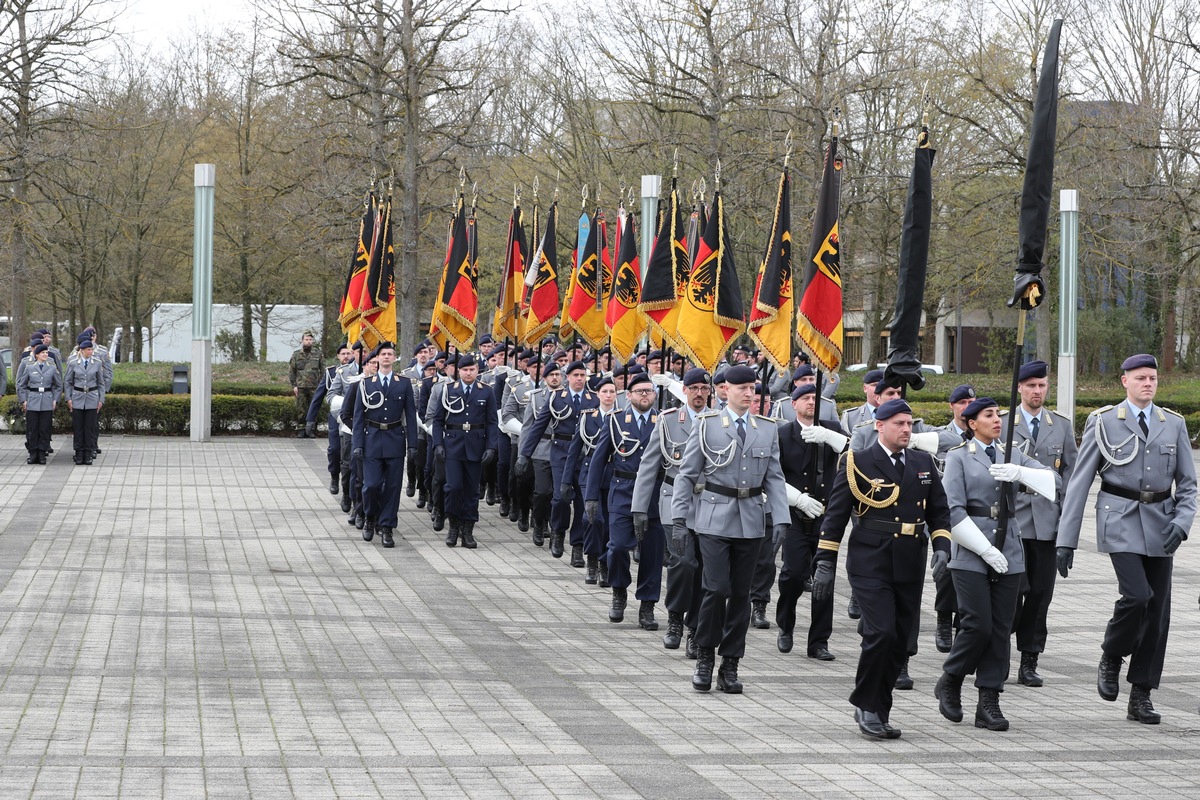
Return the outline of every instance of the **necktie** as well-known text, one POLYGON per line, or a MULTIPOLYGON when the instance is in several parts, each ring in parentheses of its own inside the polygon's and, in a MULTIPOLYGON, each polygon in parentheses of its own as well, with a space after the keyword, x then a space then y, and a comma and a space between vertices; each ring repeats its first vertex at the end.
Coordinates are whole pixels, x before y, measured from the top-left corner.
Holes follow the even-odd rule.
POLYGON ((465 402, 470 403, 471 387, 469 384, 464 387, 464 398, 465 402))
POLYGON ((572 395, 572 401, 575 411, 578 412, 580 408, 580 395, 577 393, 572 395))
POLYGON ((1031 439, 1036 442, 1039 434, 1040 426, 1040 419, 1035 417, 1031 419, 1030 423, 1031 433, 1031 439))
POLYGON ((644 428, 645 418, 643 415, 638 415, 637 418, 638 431, 640 435, 644 432, 644 428))
POLYGON ((745 421, 740 417, 737 421, 737 432, 740 440, 743 445, 746 439, 745 421))
POLYGON ((1146 421, 1145 412, 1141 411, 1138 416, 1139 421, 1139 425, 1144 435, 1148 436, 1148 426, 1146 421))
POLYGON ((904 467, 903 452, 897 452, 890 455, 893 460, 897 471, 902 475, 904 471, 904 467))
POLYGON ((382 380, 383 387, 383 391, 386 393, 388 389, 389 383, 389 376, 385 375, 382 380))
POLYGON ((989 445, 985 448, 985 452, 993 464, 996 463, 996 451, 994 445, 989 445))
POLYGON ((967 441, 971 438, 971 434, 969 430, 967 431, 962 431, 961 435, 963 442, 967 441))

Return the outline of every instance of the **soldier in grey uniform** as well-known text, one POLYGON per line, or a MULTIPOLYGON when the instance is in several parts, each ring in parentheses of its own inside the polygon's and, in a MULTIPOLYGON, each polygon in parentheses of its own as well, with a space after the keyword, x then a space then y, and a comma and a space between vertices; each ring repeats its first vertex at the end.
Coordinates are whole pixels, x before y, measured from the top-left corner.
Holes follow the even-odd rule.
POLYGON ((1141 353, 1123 361, 1121 380, 1128 396, 1119 404, 1090 413, 1084 429, 1076 467, 1066 491, 1056 543, 1058 573, 1065 578, 1072 566, 1087 495, 1097 474, 1102 478, 1096 504, 1097 549, 1110 555, 1120 594, 1105 632, 1096 685, 1103 700, 1117 699, 1123 658, 1131 657, 1126 679, 1131 685, 1127 718, 1151 725, 1161 721, 1149 695, 1160 683, 1169 628, 1173 554, 1187 537, 1196 512, 1197 484, 1189 436, 1182 416, 1153 404, 1158 382, 1156 358, 1141 353))
POLYGON ((104 367, 98 359, 93 358, 92 344, 88 339, 80 342, 79 359, 69 364, 63 380, 72 416, 75 455, 74 460, 76 464, 91 465, 98 438, 98 413, 104 404, 106 393, 104 367))
POLYGON ((691 535, 688 520, 693 517, 703 564, 703 592, 697 629, 698 661, 691 681, 694 689, 707 692, 711 687, 716 647, 723 656, 716 687, 727 693, 741 693, 743 686, 738 677, 738 664, 745 651, 746 635, 750 620, 750 587, 761 538, 769 534, 765 529, 766 513, 770 513, 777 527, 786 529, 789 517, 786 484, 780 463, 776 421, 749 413, 757 375, 753 368, 741 366, 726 370, 728 406, 724 411, 702 414, 695 423, 677 473, 672 498, 672 547, 676 555, 683 553, 691 535))
MULTIPOLYGON (((445 524, 444 501, 445 469, 444 459, 440 459, 427 449, 427 475, 428 503, 433 529, 439 532, 443 530, 445 524)), ((426 405, 418 414, 420 421, 417 428, 424 428, 427 435, 427 442, 432 439, 432 424, 437 409, 441 408, 443 394, 457 379, 457 357, 446 357, 443 369, 444 374, 437 377, 432 385, 426 405)))
POLYGON ((330 405, 330 424, 338 427, 340 457, 339 462, 339 475, 342 493, 341 508, 343 512, 350 512, 352 504, 350 488, 352 469, 351 458, 352 428, 341 422, 341 410, 350 392, 357 388, 358 379, 361 374, 361 364, 364 346, 361 340, 350 346, 351 357, 349 361, 335 368, 334 376, 327 393, 330 405))
POLYGON ((520 532, 528 532, 533 484, 531 475, 517 476, 515 470, 515 461, 518 454, 525 409, 529 401, 529 394, 535 388, 534 379, 540 369, 538 364, 532 360, 534 353, 530 350, 524 350, 517 356, 518 371, 509 375, 503 395, 500 424, 501 435, 506 435, 510 438, 508 480, 508 495, 510 499, 509 520, 518 524, 520 532))
POLYGON ((954 641, 935 690, 941 714, 955 723, 963 719, 961 692, 964 677, 973 673, 979 694, 974 726, 999 731, 1009 729, 998 702, 1008 675, 1012 624, 1025 565, 1016 519, 1008 516, 1002 543, 996 522, 1005 491, 1012 502, 1012 483, 1018 482, 1048 498, 1056 498, 1061 488, 1061 476, 1013 448, 1011 463, 1005 461, 1005 445, 1000 439, 1003 421, 996 401, 985 397, 972 400, 962 415, 972 430, 973 438, 948 452, 943 483, 950 512, 952 549, 949 565, 956 591, 961 629, 954 641))
POLYGON ((28 451, 27 464, 47 464, 46 458, 51 450, 51 439, 54 408, 62 394, 62 379, 55 365, 49 362, 48 345, 38 344, 33 349, 34 363, 22 370, 16 385, 16 393, 26 415, 26 447, 28 451))
MULTIPOLYGON (((793 422, 796 418, 796 412, 790 401, 791 393, 801 385, 815 385, 817 376, 809 364, 802 364, 793 374, 791 390, 772 404, 772 416, 784 422, 793 422)), ((819 419, 838 424, 839 420, 836 402, 826 397, 823 384, 819 413, 819 419)))
MULTIPOLYGON (((533 492, 531 497, 532 543, 538 547, 543 547, 550 517, 550 510, 553 493, 553 482, 550 464, 551 452, 551 437, 544 434, 534 447, 531 458, 532 466, 522 478, 532 474, 533 492)), ((534 421, 547 402, 550 394, 562 386, 563 372, 556 362, 552 361, 542 366, 542 385, 528 392, 522 423, 522 431, 519 442, 519 451, 523 451, 530 436, 534 421)))
MULTIPOLYGON (((1017 492, 1015 513, 1024 550, 1025 571, 1019 594, 1014 629, 1021 658, 1017 675, 1019 684, 1039 688, 1044 682, 1037 670, 1039 654, 1044 651, 1047 637, 1047 614, 1052 599, 1056 576, 1055 545, 1063 496, 1048 499, 1032 493, 1017 492)), ((1076 463, 1078 451, 1070 418, 1043 407, 1048 391, 1048 365, 1041 361, 1032 361, 1020 367, 1018 389, 1021 401, 1015 423, 1013 442, 1026 455, 1058 473, 1064 486, 1068 485, 1076 463)))
POLYGON ((885 377, 881 369, 872 369, 865 374, 863 388, 866 401, 863 405, 849 408, 844 411, 841 416, 841 425, 843 430, 852 432, 861 424, 874 421, 874 413, 879 403, 875 395, 874 386, 885 377))

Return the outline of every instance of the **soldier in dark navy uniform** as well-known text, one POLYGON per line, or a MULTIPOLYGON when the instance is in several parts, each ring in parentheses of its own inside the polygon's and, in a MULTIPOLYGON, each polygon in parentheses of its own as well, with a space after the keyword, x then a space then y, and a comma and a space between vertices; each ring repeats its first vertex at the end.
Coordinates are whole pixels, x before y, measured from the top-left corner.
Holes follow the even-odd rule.
POLYGON ((358 385, 359 396, 354 413, 353 438, 353 453, 362 459, 363 471, 364 540, 371 541, 377 529, 385 548, 394 547, 393 532, 396 525, 406 452, 417 447, 416 405, 413 386, 410 379, 393 371, 395 348, 390 342, 384 342, 375 350, 380 369, 375 376, 362 378, 358 385))
POLYGON ((447 385, 434 409, 431 442, 435 457, 445 461, 444 511, 449 523, 445 544, 453 548, 461 535, 464 548, 473 549, 478 545, 473 535, 474 524, 479 520, 478 510, 480 478, 483 468, 496 462, 498 433, 496 399, 491 388, 477 381, 478 365, 475 355, 465 354, 458 359, 458 381, 447 385))
POLYGON ((1065 578, 1071 568, 1089 489, 1098 473, 1102 480, 1096 502, 1097 549, 1110 557, 1117 578, 1120 595, 1106 629, 1097 674, 1097 689, 1103 700, 1114 701, 1119 694, 1120 673, 1124 657, 1130 658, 1126 680, 1132 685, 1126 718, 1146 724, 1159 724, 1160 716, 1151 703, 1150 692, 1158 687, 1163 669, 1170 617, 1173 554, 1187 538, 1197 508, 1197 481, 1187 428, 1182 416, 1154 404, 1158 381, 1157 361, 1152 355, 1140 354, 1125 359, 1121 380, 1128 397, 1119 404, 1090 413, 1082 436, 1078 463, 1066 491, 1057 539, 1056 557, 1060 576, 1065 578))
POLYGON ((327 438, 327 460, 330 476, 329 493, 336 495, 339 490, 339 481, 341 473, 341 445, 331 393, 340 368, 350 362, 353 352, 348 344, 344 343, 338 349, 335 363, 325 368, 322 381, 316 389, 307 411, 306 422, 306 438, 315 438, 318 415, 326 399, 330 399, 330 410, 326 416, 328 425, 327 438))
MULTIPOLYGON (((608 416, 615 411, 616 391, 614 381, 610 376, 592 376, 588 383, 589 389, 595 393, 600 402, 598 407, 584 412, 577 427, 577 431, 568 453, 565 469, 567 476, 575 476, 574 484, 585 488, 589 480, 592 457, 602 436, 607 429, 608 416)), ((586 563, 585 584, 593 585, 599 582, 603 588, 609 588, 607 550, 609 538, 608 527, 607 494, 601 491, 598 513, 595 518, 589 518, 584 535, 584 553, 586 563)), ((611 462, 602 466, 601 486, 608 486, 612 479, 611 462)), ((565 487, 564 492, 573 491, 573 487, 565 487)))
POLYGON ((813 598, 820 601, 832 593, 836 561, 847 523, 854 521, 847 550, 846 572, 861 609, 862 647, 851 701, 860 731, 871 738, 899 738, 901 731, 889 723, 893 689, 906 658, 911 627, 918 618, 925 573, 926 527, 930 530, 934 551, 932 566, 936 578, 947 568, 950 548, 949 509, 932 454, 908 448, 913 426, 911 407, 898 398, 881 404, 875 412, 876 442, 865 449, 846 453, 837 471, 828 502, 816 558, 813 598))
POLYGON ((606 492, 609 536, 607 556, 612 595, 609 620, 615 623, 623 621, 627 598, 627 588, 632 581, 630 569, 630 553, 640 544, 642 549, 635 595, 640 602, 638 624, 644 630, 657 630, 658 626, 654 618, 654 607, 660 596, 663 558, 665 554, 664 534, 657 508, 651 508, 644 529, 635 530, 631 507, 638 467, 651 439, 651 433, 657 421, 654 386, 649 376, 643 373, 632 379, 626 388, 631 404, 624 410, 611 414, 600 434, 591 461, 585 495, 589 519, 598 521, 601 492, 606 492), (606 486, 604 480, 607 466, 611 466, 611 482, 606 486))

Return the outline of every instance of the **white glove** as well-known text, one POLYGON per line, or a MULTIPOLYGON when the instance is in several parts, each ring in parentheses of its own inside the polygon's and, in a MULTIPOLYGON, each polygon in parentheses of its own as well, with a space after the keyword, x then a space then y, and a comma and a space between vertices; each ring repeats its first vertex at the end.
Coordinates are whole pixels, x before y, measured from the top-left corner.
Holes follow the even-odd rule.
POLYGON ((421 420, 418 420, 418 424, 422 430, 424 430, 428 436, 432 436, 432 430, 431 425, 421 420))
POLYGON ((340 395, 335 395, 330 398, 330 413, 337 417, 344 403, 344 397, 340 395))
POLYGON ((825 508, 821 502, 807 493, 797 492, 798 496, 797 501, 792 505, 803 514, 810 519, 814 519, 824 514, 825 508))
POLYGON ((664 373, 658 373, 650 376, 652 384, 657 387, 665 387, 670 385, 672 377, 664 373))
POLYGON ((522 431, 522 426, 521 421, 515 418, 511 418, 500 425, 501 430, 505 433, 511 436, 515 436, 519 437, 522 431))
POLYGON ((1019 480, 1020 476, 1020 466, 1012 463, 1000 463, 989 466, 989 471, 994 479, 998 482, 1014 482, 1019 480))
POLYGON ((1058 487, 1055 473, 1049 469, 1011 464, 996 464, 988 468, 996 480, 1008 482, 1017 481, 1046 499, 1052 501, 1056 501, 1058 487))
POLYGON ((814 425, 801 428, 801 438, 806 442, 827 445, 836 452, 840 453, 844 451, 849 442, 849 437, 819 425, 814 425))
POLYGON ((1008 568, 1007 561, 1001 552, 995 548, 970 517, 966 517, 961 521, 954 525, 951 530, 952 541, 978 555, 993 569, 998 573, 1002 574, 1006 572, 1008 568))
POLYGON ((672 378, 668 387, 668 391, 682 403, 686 405, 687 401, 687 398, 682 381, 672 378))
POLYGON ((938 450, 938 435, 936 431, 929 431, 927 432, 911 434, 910 440, 908 448, 923 451, 932 454, 936 454, 938 450))

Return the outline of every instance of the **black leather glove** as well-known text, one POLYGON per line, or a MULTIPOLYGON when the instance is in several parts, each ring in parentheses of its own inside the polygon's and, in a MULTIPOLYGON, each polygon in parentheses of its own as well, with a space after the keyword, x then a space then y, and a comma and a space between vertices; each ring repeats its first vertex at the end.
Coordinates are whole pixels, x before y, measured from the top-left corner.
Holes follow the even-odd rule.
POLYGON ((833 560, 826 559, 818 562, 814 571, 812 583, 812 600, 825 600, 832 596, 835 570, 833 560))
POLYGON ((361 462, 363 458, 363 448, 354 448, 352 451, 352 457, 353 459, 361 462))
POLYGON ((1056 563, 1058 571, 1061 577, 1066 578, 1070 569, 1073 567, 1073 559, 1074 549, 1060 546, 1056 548, 1056 563))
POLYGON ((446 451, 444 445, 439 445, 434 448, 433 454, 436 462, 444 462, 446 455, 446 451))
POLYGON ((481 461, 482 467, 487 467, 496 461, 497 453, 495 449, 489 449, 491 448, 485 450, 481 461))
POLYGON ((1187 539, 1187 534, 1181 527, 1174 523, 1169 523, 1164 532, 1164 552, 1168 555, 1172 555, 1179 547, 1181 543, 1187 539))
POLYGON ((643 540, 648 526, 648 513, 642 512, 633 512, 632 515, 633 528, 636 539, 640 544, 643 540))
POLYGON ((773 525, 772 535, 773 547, 776 549, 780 548, 787 534, 789 527, 790 526, 786 524, 773 525))
POLYGON ((671 546, 673 551, 677 556, 681 556, 685 553, 688 540, 690 533, 686 523, 686 519, 676 519, 673 521, 671 546))
POLYGON ((599 515, 599 500, 590 500, 585 502, 585 510, 588 520, 593 524, 597 522, 599 515))
POLYGON ((572 503, 575 498, 575 488, 573 484, 565 483, 560 486, 560 495, 561 501, 568 504, 572 503))
POLYGON ((948 567, 949 558, 949 554, 942 550, 934 550, 931 559, 930 565, 933 577, 936 581, 942 579, 948 567))
POLYGON ((530 464, 530 459, 524 455, 519 455, 516 460, 515 465, 515 472, 518 477, 523 477, 528 472, 530 464))

